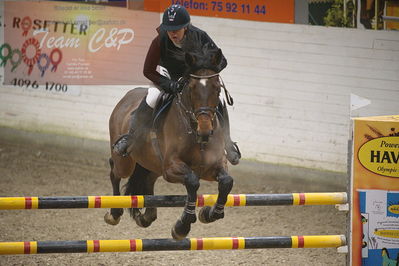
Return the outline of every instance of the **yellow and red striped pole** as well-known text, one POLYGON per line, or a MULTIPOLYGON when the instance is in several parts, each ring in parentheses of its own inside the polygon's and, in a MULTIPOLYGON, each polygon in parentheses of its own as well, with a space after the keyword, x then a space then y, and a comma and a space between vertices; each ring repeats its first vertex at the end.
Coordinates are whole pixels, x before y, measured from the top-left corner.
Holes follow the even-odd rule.
MULTIPOLYGON (((180 195, 147 195, 139 196, 93 196, 59 197, 0 197, 0 210, 11 209, 52 209, 75 208, 132 208, 155 207, 184 207, 186 200, 186 196, 180 195)), ((329 193, 301 193, 279 194, 230 194, 225 207, 240 206, 266 206, 289 205, 327 205, 344 204, 348 202, 347 196, 347 192, 333 192, 329 193)), ((214 205, 217 199, 217 194, 206 194, 197 196, 197 207, 214 205)))
POLYGON ((178 241, 171 239, 139 239, 117 240, 98 240, 76 241, 37 241, 15 242, 0 242, 0 255, 27 254, 58 253, 82 253, 105 252, 126 252, 149 251, 195 250, 212 250, 253 249, 278 248, 335 248, 346 245, 346 239, 344 235, 317 235, 315 236, 262 237, 221 237, 199 238, 188 238, 178 241))

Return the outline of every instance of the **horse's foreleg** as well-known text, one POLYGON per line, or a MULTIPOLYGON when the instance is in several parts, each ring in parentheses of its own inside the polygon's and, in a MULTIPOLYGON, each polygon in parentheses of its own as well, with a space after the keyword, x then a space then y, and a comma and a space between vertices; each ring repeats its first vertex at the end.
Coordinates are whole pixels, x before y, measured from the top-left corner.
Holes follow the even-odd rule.
POLYGON ((187 236, 191 228, 191 224, 196 222, 196 216, 195 211, 197 196, 197 191, 200 185, 198 177, 194 173, 190 172, 190 173, 185 175, 184 185, 185 185, 187 192, 187 199, 182 216, 176 223, 172 230, 172 236, 174 239, 181 240, 187 236))
MULTIPOLYGON (((111 208, 111 209, 110 213, 107 212, 104 217, 105 222, 111 225, 116 225, 120 222, 120 218, 123 214, 123 209, 121 208, 111 208)), ((120 183, 121 179, 115 176, 113 172, 114 165, 112 159, 109 160, 111 168, 110 175, 111 184, 112 182, 113 194, 115 196, 119 196, 120 194, 120 183)))
POLYGON ((224 218, 224 207, 227 201, 228 196, 233 186, 233 178, 223 169, 219 174, 217 178, 218 184, 218 196, 217 201, 214 206, 211 207, 207 206, 201 209, 199 216, 200 221, 204 223, 208 223, 213 222, 216 220, 224 218))
POLYGON ((183 213, 181 219, 183 223, 191 224, 196 222, 196 216, 195 211, 197 196, 197 191, 200 185, 198 177, 193 173, 192 172, 188 174, 187 174, 185 178, 185 185, 187 192, 187 198, 183 213))

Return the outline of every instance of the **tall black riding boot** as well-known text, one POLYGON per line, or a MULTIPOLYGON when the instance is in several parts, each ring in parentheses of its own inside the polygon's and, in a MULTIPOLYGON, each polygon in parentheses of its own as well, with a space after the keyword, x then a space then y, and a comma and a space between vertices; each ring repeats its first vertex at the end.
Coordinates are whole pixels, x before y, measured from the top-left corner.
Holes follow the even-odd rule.
POLYGON ((129 129, 128 133, 120 137, 113 146, 113 151, 121 156, 126 157, 128 154, 128 149, 132 143, 134 138, 138 138, 140 134, 144 134, 152 127, 153 113, 153 109, 146 103, 146 99, 144 98, 137 109, 132 113, 129 124, 129 129))
POLYGON ((218 109, 219 109, 222 116, 221 123, 223 129, 225 144, 226 156, 228 160, 232 165, 236 165, 238 164, 241 157, 241 154, 239 149, 236 143, 231 140, 230 134, 230 130, 229 117, 226 105, 227 104, 219 102, 218 109))

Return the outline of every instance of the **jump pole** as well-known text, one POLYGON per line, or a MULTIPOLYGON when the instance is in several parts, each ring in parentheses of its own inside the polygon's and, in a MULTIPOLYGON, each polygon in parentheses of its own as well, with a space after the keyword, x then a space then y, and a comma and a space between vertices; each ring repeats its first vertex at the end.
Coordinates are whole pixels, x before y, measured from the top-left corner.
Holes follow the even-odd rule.
POLYGON ((15 242, 0 242, 0 255, 31 254, 54 253, 83 253, 106 252, 128 252, 151 251, 201 250, 221 250, 244 249, 292 248, 337 248, 346 245, 346 239, 344 235, 317 235, 313 236, 259 237, 222 237, 200 238, 188 238, 178 241, 171 239, 139 239, 117 240, 57 241, 37 241, 15 242))
MULTIPOLYGON (((78 208, 133 208, 156 207, 184 207, 187 195, 139 195, 137 196, 78 196, 56 197, 0 197, 0 210, 23 209, 55 209, 78 208)), ((229 194, 226 207, 241 206, 274 206, 297 205, 340 205, 348 203, 347 192, 333 192, 331 193, 301 193, 279 194, 229 194)), ((206 194, 197 196, 197 207, 214 205, 217 199, 217 194, 206 194)))

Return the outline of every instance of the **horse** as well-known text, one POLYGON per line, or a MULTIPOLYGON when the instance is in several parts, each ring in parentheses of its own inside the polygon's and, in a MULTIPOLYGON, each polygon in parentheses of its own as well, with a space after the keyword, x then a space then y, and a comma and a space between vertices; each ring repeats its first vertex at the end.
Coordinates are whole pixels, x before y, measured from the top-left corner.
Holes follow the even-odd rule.
MULTIPOLYGON (((221 62, 222 54, 220 49, 214 50, 203 48, 198 51, 187 52, 184 56, 187 67, 187 72, 184 76, 188 81, 184 89, 179 92, 173 99, 168 111, 164 114, 163 121, 154 132, 151 125, 132 125, 138 133, 129 149, 129 155, 125 157, 120 156, 112 151, 112 145, 118 138, 129 130, 129 121, 131 113, 136 109, 147 93, 147 88, 136 88, 128 92, 115 107, 110 117, 109 126, 111 149, 111 157, 109 161, 111 166, 110 177, 114 195, 120 195, 120 183, 122 178, 129 178, 125 186, 125 195, 154 195, 154 185, 158 177, 162 176, 167 182, 184 184, 187 192, 187 198, 182 215, 172 227, 171 234, 174 239, 181 240, 187 236, 191 228, 191 224, 197 222, 196 210, 197 191, 200 185, 200 180, 218 181, 218 195, 216 203, 211 207, 203 207, 198 214, 199 220, 204 223, 213 222, 224 217, 224 208, 229 194, 233 186, 233 179, 228 173, 226 156, 224 151, 223 122, 221 116, 217 114, 217 108, 221 91, 221 82, 216 66, 221 62)), ((130 214, 138 226, 147 227, 157 218, 157 208, 146 208, 144 212, 136 208, 130 208, 130 214)), ((114 225, 118 224, 123 213, 123 208, 113 208, 103 217, 108 224, 114 225)))

